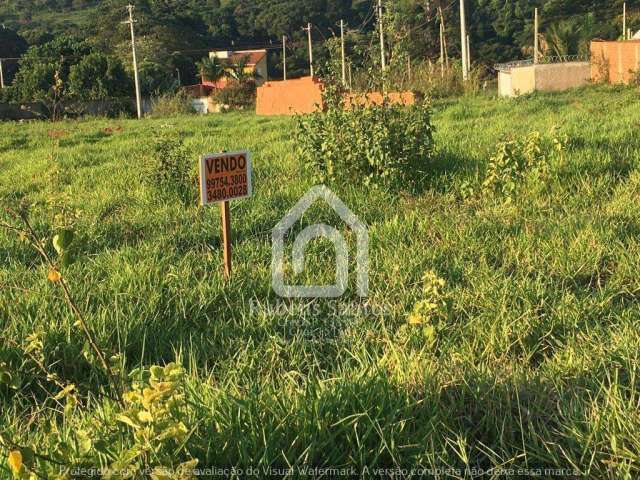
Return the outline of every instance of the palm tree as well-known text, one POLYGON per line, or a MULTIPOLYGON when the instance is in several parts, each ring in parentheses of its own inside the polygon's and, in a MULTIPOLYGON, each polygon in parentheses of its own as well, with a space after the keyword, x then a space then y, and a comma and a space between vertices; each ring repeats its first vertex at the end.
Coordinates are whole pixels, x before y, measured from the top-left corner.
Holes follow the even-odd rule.
POLYGON ((248 62, 249 57, 245 56, 232 66, 228 73, 230 77, 237 81, 237 82, 242 83, 248 80, 256 80, 262 77, 255 69, 250 72, 247 72, 246 69, 248 62))
POLYGON ((588 17, 584 19, 578 18, 562 21, 552 25, 548 28, 545 39, 549 49, 552 54, 559 57, 584 53, 585 45, 587 45, 592 35, 592 18, 588 17))
POLYGON ((206 80, 211 82, 215 82, 222 78, 225 74, 225 70, 224 68, 217 58, 213 57, 214 58, 205 58, 198 62, 196 65, 200 73, 203 82, 206 80))

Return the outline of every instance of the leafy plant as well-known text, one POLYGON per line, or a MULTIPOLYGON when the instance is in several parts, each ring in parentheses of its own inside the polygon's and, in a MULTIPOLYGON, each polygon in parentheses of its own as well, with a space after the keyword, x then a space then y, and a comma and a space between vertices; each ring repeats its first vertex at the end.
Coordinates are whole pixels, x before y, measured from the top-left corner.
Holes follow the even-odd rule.
MULTIPOLYGON (((536 178, 542 178, 548 174, 550 149, 539 132, 533 132, 526 137, 499 142, 496 147, 496 152, 490 159, 485 179, 482 185, 483 193, 496 193, 505 197, 509 203, 521 183, 527 175, 536 178)), ((554 145, 561 147, 560 141, 556 139, 554 145)))
POLYGON ((197 465, 197 460, 191 460, 177 465, 176 459, 179 452, 185 448, 185 444, 192 427, 190 423, 190 410, 185 398, 184 385, 184 369, 176 363, 170 363, 164 367, 154 366, 148 369, 137 369, 129 374, 131 381, 130 390, 124 394, 124 410, 116 416, 116 420, 130 428, 133 435, 133 445, 129 450, 129 455, 114 465, 118 470, 127 469, 136 470, 142 467, 151 468, 160 479, 164 468, 177 466, 179 470, 191 470, 197 465))
POLYGON ((427 104, 419 104, 408 107, 393 105, 386 98, 382 104, 369 106, 355 105, 348 109, 344 106, 340 90, 334 86, 328 86, 325 95, 326 111, 297 117, 296 143, 299 154, 321 182, 362 183, 397 190, 410 190, 416 187, 427 173, 434 152, 433 127, 431 120, 431 110, 427 104))
MULTIPOLYGON (((189 438, 196 426, 192 409, 187 401, 184 385, 185 372, 180 364, 171 363, 163 367, 157 366, 136 369, 129 374, 125 393, 120 403, 110 405, 103 415, 94 418, 89 425, 77 407, 82 407, 75 385, 62 383, 56 379, 58 393, 50 392, 44 403, 64 407, 60 410, 54 409, 56 416, 45 420, 41 426, 47 433, 45 438, 27 445, 18 444, 0 434, 0 443, 8 452, 7 463, 14 479, 20 480, 38 478, 69 478, 82 469, 99 469, 103 478, 138 478, 139 472, 147 472, 151 479, 190 479, 199 461, 188 454, 189 438), (73 430, 73 436, 63 435, 61 425, 73 430), (120 444, 124 446, 124 450, 111 448, 120 444), (64 419, 64 423, 59 424, 56 417, 64 419)), ((110 403, 107 398, 101 398, 105 404, 110 403)), ((57 378, 53 374, 47 374, 48 378, 57 378)))
POLYGON ((414 306, 412 312, 408 315, 408 325, 421 327, 424 339, 430 344, 435 342, 438 330, 442 328, 448 315, 448 297, 444 289, 446 285, 445 280, 439 277, 436 272, 430 270, 424 274, 422 279, 423 285, 421 299, 414 306))
POLYGON ((191 153, 182 140, 174 132, 161 131, 153 139, 153 155, 147 166, 147 173, 145 177, 151 180, 152 186, 166 193, 177 195, 186 203, 194 201, 196 180, 195 176, 192 171, 191 153))

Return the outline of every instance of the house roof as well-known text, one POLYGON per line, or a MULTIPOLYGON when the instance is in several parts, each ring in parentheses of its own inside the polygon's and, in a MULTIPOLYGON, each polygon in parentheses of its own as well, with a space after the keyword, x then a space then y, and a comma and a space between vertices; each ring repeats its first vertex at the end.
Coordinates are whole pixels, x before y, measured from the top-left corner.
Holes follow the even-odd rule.
MULTIPOLYGON (((254 66, 258 64, 267 54, 267 50, 247 50, 245 51, 237 51, 231 52, 231 55, 227 58, 219 58, 223 61, 228 61, 233 64, 237 64, 246 58, 246 66, 254 66)), ((223 53, 221 52, 212 52, 215 53, 223 53)))

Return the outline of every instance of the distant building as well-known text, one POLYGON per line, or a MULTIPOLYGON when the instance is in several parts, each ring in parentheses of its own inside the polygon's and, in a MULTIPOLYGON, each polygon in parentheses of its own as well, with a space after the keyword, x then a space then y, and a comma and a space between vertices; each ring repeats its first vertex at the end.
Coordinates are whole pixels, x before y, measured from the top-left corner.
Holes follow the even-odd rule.
MULTIPOLYGON (((244 73, 253 77, 258 85, 261 85, 268 81, 268 71, 267 50, 252 50, 230 51, 224 50, 222 51, 212 51, 209 55, 210 58, 217 58, 225 68, 230 75, 235 67, 236 68, 241 65, 244 65, 244 73)), ((224 88, 232 79, 228 75, 215 82, 204 81, 203 84, 217 88, 224 88)))
POLYGON ((635 79, 640 72, 640 43, 639 32, 632 40, 620 41, 607 41, 595 40, 591 42, 591 75, 593 80, 597 82, 606 82, 614 84, 629 84, 635 79))
POLYGON ((268 79, 267 50, 255 50, 225 51, 213 51, 209 53, 209 57, 218 59, 226 72, 226 75, 216 81, 211 81, 203 79, 198 84, 183 87, 184 91, 192 98, 192 105, 197 112, 202 113, 208 113, 219 111, 220 105, 216 105, 213 95, 216 91, 224 89, 229 83, 234 81, 233 75, 240 66, 243 66, 243 73, 248 76, 252 77, 256 82, 258 86, 263 85, 268 79))

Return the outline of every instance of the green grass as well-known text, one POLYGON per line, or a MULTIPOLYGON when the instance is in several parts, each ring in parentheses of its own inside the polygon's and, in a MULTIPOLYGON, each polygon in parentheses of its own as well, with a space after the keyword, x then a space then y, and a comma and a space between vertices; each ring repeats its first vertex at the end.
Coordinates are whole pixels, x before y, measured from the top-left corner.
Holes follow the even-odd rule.
MULTIPOLYGON (((100 120, 0 125, 0 196, 7 204, 32 203, 31 219, 39 233, 48 239, 60 208, 77 211, 77 261, 63 273, 104 349, 123 354, 129 368, 180 360, 187 369, 187 389, 194 431, 175 459, 199 458, 201 465, 376 467, 396 465, 459 469, 452 477, 465 477, 464 468, 565 468, 591 478, 634 478, 640 475, 640 278, 640 114, 637 89, 589 88, 566 93, 505 100, 481 97, 436 103, 434 117, 439 154, 420 196, 393 196, 359 185, 333 189, 369 227, 371 239, 370 313, 359 311, 354 317, 334 312, 331 302, 291 302, 292 310, 279 314, 265 308, 279 302, 271 287, 271 229, 314 182, 293 155, 292 119, 237 114, 145 120, 100 120), (222 275, 218 208, 201 209, 157 188, 145 176, 159 131, 178 131, 193 155, 213 151, 249 148, 254 155, 254 197, 233 203, 234 275, 227 284, 222 275), (510 204, 486 195, 465 202, 459 194, 464 183, 479 184, 497 142, 507 134, 547 133, 556 125, 572 140, 563 160, 556 158, 547 181, 527 183, 510 204), (431 345, 407 327, 407 315, 421 295, 421 277, 430 269, 444 279, 451 312, 431 345), (49 130, 64 131, 58 140, 50 138, 49 130), (104 128, 122 126, 111 135, 104 128)), ((78 428, 92 430, 97 418, 108 418, 117 407, 101 395, 106 379, 94 364, 59 289, 47 280, 47 268, 32 249, 9 232, 0 229, 0 358, 20 380, 18 391, 0 386, 0 433, 16 442, 48 455, 47 439, 73 438, 78 428), (43 381, 6 338, 22 344, 33 331, 41 335, 45 364, 66 382, 76 384, 83 402, 71 419, 38 388, 43 381), (49 434, 44 427, 52 418, 59 432, 49 434)), ((322 243, 313 246, 306 280, 329 280, 332 251, 322 243)), ((123 432, 100 459, 107 464, 131 445, 131 435, 123 432)), ((304 217, 305 224, 332 217, 321 208, 304 217)), ((352 288, 343 305, 358 302, 352 288)))

